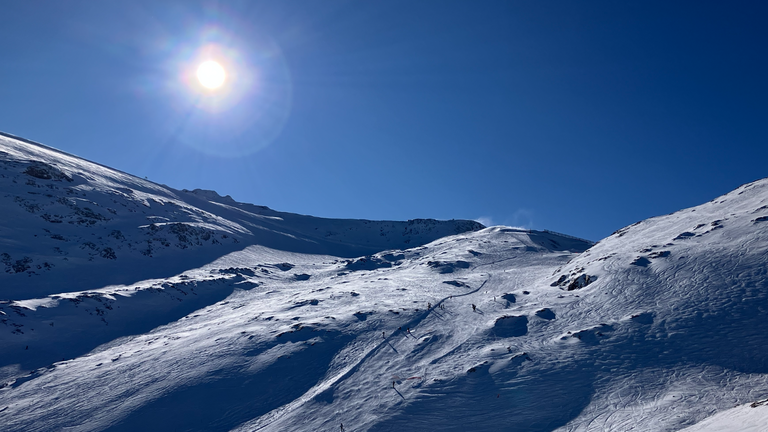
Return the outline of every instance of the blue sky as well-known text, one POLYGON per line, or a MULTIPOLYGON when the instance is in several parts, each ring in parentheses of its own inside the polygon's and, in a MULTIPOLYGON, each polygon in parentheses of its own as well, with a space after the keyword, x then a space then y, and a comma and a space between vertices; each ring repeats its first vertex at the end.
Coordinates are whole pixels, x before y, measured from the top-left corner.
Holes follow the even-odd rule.
POLYGON ((638 220, 703 203, 744 183, 768 176, 768 55, 767 7, 759 2, 530 2, 426 0, 420 1, 295 1, 228 2, 160 1, 49 1, 1 2, 0 53, 0 129, 180 189, 204 188, 279 210, 328 217, 380 219, 461 218, 558 231, 595 240, 638 220), (204 92, 188 78, 201 59, 213 52, 226 66, 229 82, 222 92, 204 92))

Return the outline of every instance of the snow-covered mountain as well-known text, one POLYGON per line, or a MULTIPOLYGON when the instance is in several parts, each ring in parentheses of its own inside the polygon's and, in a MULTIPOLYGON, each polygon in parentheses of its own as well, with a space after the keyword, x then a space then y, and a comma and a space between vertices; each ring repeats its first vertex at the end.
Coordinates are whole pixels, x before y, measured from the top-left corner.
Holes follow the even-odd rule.
POLYGON ((703 205, 644 221, 623 229, 596 244, 555 233, 500 227, 485 228, 469 221, 384 222, 328 220, 281 213, 200 191, 177 191, 41 146, 8 137, 0 139, 3 196, 0 244, 8 271, 0 280, 0 426, 9 431, 73 430, 326 431, 437 431, 663 431, 768 430, 768 335, 762 327, 768 317, 768 180, 756 181, 703 205))
POLYGON ((73 156, 43 145, 2 133, 0 137, 0 261, 0 298, 28 298, 55 293, 86 290, 118 283, 131 283, 142 279, 173 276, 187 269, 200 266, 228 253, 256 244, 286 251, 353 257, 374 253, 382 250, 418 246, 445 236, 485 228, 475 221, 441 221, 422 219, 403 222, 326 219, 274 211, 266 207, 240 203, 209 190, 179 191, 73 156))

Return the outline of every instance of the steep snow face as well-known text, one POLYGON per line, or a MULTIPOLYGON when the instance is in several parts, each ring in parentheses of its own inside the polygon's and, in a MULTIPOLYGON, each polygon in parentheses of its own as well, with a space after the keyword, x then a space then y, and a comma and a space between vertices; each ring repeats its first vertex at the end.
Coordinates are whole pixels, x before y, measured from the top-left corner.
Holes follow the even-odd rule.
POLYGON ((445 236, 484 228, 475 221, 412 220, 405 222, 325 219, 273 211, 266 207, 240 203, 211 191, 180 191, 120 172, 35 143, 0 134, 0 213, 0 299, 32 298, 49 294, 98 288, 110 284, 136 282, 148 278, 169 277, 202 265, 226 254, 256 244, 287 251, 353 257, 391 249, 417 246, 445 236))

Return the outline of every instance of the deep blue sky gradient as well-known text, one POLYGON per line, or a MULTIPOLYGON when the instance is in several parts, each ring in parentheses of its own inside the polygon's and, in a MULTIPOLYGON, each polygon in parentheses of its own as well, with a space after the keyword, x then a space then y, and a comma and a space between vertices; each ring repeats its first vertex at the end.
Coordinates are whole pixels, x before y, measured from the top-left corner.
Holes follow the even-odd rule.
POLYGON ((597 240, 632 222, 705 202, 746 182, 768 176, 768 57, 767 2, 465 1, 331 1, 295 0, 226 2, 160 1, 0 1, 0 129, 177 188, 204 188, 279 210, 328 217, 380 219, 439 218, 489 218, 494 223, 553 230, 597 240), (179 84, 179 65, 200 45, 211 40, 230 49, 244 66, 262 78, 260 91, 243 92, 237 103, 216 114, 196 108, 202 96, 179 84))

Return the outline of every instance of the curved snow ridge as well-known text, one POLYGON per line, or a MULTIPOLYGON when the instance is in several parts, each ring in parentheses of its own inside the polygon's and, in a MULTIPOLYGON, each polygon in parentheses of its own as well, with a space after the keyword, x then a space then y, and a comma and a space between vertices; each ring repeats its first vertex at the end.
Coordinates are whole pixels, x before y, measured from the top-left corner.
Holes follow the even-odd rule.
POLYGON ((192 269, 171 278, 147 280, 128 285, 114 285, 95 290, 60 293, 41 298, 0 302, 0 341, 7 349, 0 353, 0 369, 18 360, 25 369, 35 369, 62 359, 72 358, 86 353, 100 344, 119 337, 146 332, 157 326, 170 323, 194 311, 223 300, 235 290, 250 290, 267 282, 294 281, 304 266, 336 268, 341 265, 336 257, 287 253, 257 246, 252 246, 241 251, 232 253, 198 269, 192 269))
POLYGON ((0 368, 18 362, 23 369, 36 369, 53 363, 59 360, 70 359, 84 354, 101 344, 120 337, 147 332, 155 327, 172 322, 194 311, 224 299, 236 289, 250 289, 259 284, 236 274, 212 274, 190 280, 183 277, 167 280, 149 281, 131 286, 111 287, 92 291, 64 293, 43 298, 8 302, 0 305, 0 343, 4 348, 0 355, 0 368))
POLYGON ((706 204, 642 221, 616 231, 612 236, 602 240, 579 257, 553 274, 552 285, 568 290, 582 289, 602 276, 612 274, 619 270, 626 271, 632 270, 639 274, 646 272, 663 272, 676 266, 676 262, 694 258, 700 254, 726 254, 733 250, 740 254, 760 254, 765 248, 764 238, 768 238, 768 223, 763 223, 760 217, 768 216, 768 179, 763 179, 743 186, 706 204))
POLYGON ((0 134, 0 188, 5 192, 0 201, 4 213, 0 228, 0 237, 6 240, 0 245, 0 299, 36 298, 64 291, 82 291, 115 284, 128 284, 141 280, 173 276, 190 268, 194 268, 249 245, 260 245, 293 252, 355 257, 392 249, 405 249, 421 245, 442 237, 483 229, 482 225, 474 221, 418 219, 404 222, 330 219, 278 212, 267 207, 240 203, 209 190, 181 191, 118 171, 39 144, 0 134), (72 281, 69 287, 61 281, 72 281), (127 273, 128 266, 136 269, 127 273))
POLYGON ((33 162, 46 164, 54 167, 74 178, 80 177, 86 180, 95 180, 108 183, 117 184, 129 183, 157 193, 167 193, 168 189, 162 186, 107 166, 83 159, 74 155, 49 146, 5 133, 0 131, 0 160, 21 163, 28 163, 33 162))
POLYGON ((603 356, 615 350, 633 361, 636 369, 613 373, 599 388, 586 410, 560 430, 566 431, 629 430, 673 431, 691 425, 718 411, 768 393, 768 354, 762 348, 768 341, 757 329, 766 317, 761 304, 768 300, 768 279, 765 268, 768 251, 768 226, 759 219, 768 212, 768 181, 760 179, 703 205, 643 221, 618 231, 552 274, 548 281, 553 288, 580 294, 579 308, 561 312, 559 316, 565 318, 578 311, 581 321, 599 319, 609 324, 622 318, 621 313, 627 313, 637 329, 627 334, 616 333, 604 341, 603 356), (643 364, 651 360, 656 366, 663 365, 678 376, 643 374, 643 364), (644 346, 645 356, 631 346, 630 341, 644 346), (619 389, 637 387, 622 395, 619 389), (622 403, 616 404, 618 394, 622 403))

